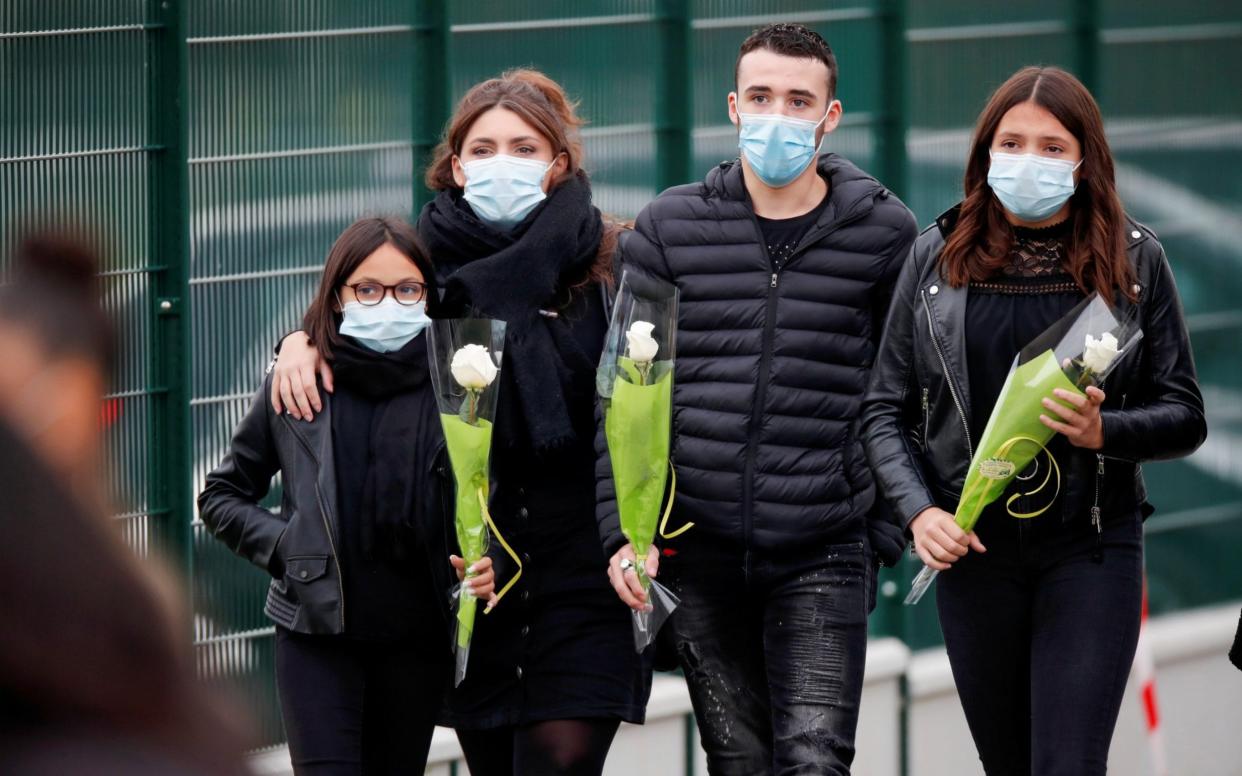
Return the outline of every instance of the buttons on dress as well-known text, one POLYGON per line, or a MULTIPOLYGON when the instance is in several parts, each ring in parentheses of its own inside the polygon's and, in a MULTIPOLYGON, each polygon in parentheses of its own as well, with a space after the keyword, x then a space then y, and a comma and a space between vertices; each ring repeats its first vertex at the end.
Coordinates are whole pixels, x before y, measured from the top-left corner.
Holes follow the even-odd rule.
POLYGON ((1141 236, 1141 232, 1137 230, 1133 230, 1130 235, 1133 239, 1139 239, 1141 236))
POLYGON ((530 625, 523 625, 520 631, 522 637, 526 637, 529 636, 530 630, 530 625))
POLYGON ((305 579, 308 575, 308 571, 304 569, 299 572, 299 577, 305 579))
POLYGON ((529 510, 525 507, 523 507, 518 510, 517 514, 519 518, 525 520, 529 518, 529 510))
POLYGON ((1141 285, 1136 283, 1132 287, 1132 292, 1136 295, 1140 294, 1142 287, 1141 285))
POLYGON ((530 597, 530 590, 524 590, 521 595, 521 601, 525 602, 529 601, 530 597))
POLYGON ((937 295, 939 291, 939 285, 932 285, 928 290, 930 295, 937 295))
POLYGON ((523 678, 523 670, 521 666, 516 667, 516 676, 519 681, 523 678))

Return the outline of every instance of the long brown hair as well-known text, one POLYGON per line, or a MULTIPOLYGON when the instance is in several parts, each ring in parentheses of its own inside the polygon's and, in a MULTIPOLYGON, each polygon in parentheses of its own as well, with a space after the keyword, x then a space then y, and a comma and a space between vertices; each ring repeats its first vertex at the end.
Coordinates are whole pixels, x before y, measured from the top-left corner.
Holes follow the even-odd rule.
POLYGON ((402 219, 393 217, 366 217, 358 220, 345 229, 337 239, 329 252, 319 288, 304 317, 303 329, 324 360, 332 360, 332 347, 342 342, 339 332, 342 316, 339 306, 339 290, 345 282, 369 256, 385 244, 390 244, 419 268, 426 285, 425 301, 428 316, 436 317, 439 297, 433 263, 412 226, 402 219))
POLYGON ((1014 74, 995 91, 978 120, 972 140, 964 181, 965 197, 955 226, 939 256, 940 273, 953 286, 963 286, 972 281, 984 281, 1005 263, 1013 240, 1013 230, 987 181, 992 140, 1003 117, 1014 106, 1029 101, 1049 111, 1081 143, 1083 156, 1078 187, 1071 199, 1074 221, 1065 268, 1083 292, 1095 291, 1112 302, 1115 288, 1132 299, 1133 270, 1126 255, 1124 233, 1125 215, 1116 191, 1114 163, 1097 103, 1082 83, 1069 73, 1056 67, 1026 67, 1014 74))
MULTIPOLYGON (((481 115, 495 108, 503 108, 514 113, 548 140, 555 155, 564 154, 568 161, 566 171, 551 185, 556 186, 579 174, 585 175, 584 154, 580 131, 583 122, 576 112, 577 103, 569 99, 564 90, 558 83, 541 72, 531 69, 514 69, 475 85, 461 99, 427 170, 425 180, 427 187, 436 191, 459 190, 453 175, 452 158, 460 155, 469 130, 481 115)), ((612 281, 612 259, 617 247, 620 224, 606 217, 597 257, 588 274, 579 284, 612 281)))

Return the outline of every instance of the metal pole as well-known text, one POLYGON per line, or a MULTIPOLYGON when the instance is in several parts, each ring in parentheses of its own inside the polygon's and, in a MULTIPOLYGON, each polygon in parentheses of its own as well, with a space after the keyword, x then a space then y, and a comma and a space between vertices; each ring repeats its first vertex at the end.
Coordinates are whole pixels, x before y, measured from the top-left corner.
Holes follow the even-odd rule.
POLYGON ((422 206, 432 198, 432 192, 424 186, 423 180, 443 128, 451 113, 450 28, 447 0, 414 0, 416 33, 415 40, 418 69, 411 80, 414 85, 413 100, 413 189, 414 217, 416 218, 422 206))
POLYGON ((877 171, 882 183, 901 197, 908 197, 908 158, 906 148, 906 138, 908 126, 907 89, 909 75, 907 55, 906 26, 906 0, 884 0, 881 15, 881 45, 880 58, 882 103, 881 108, 882 113, 877 135, 877 171))
POLYGON ((1076 0, 1073 11, 1074 17, 1072 25, 1074 36, 1075 63, 1078 77, 1087 88, 1099 99, 1098 90, 1100 85, 1099 74, 1099 21, 1100 17, 1099 0, 1076 0))
POLYGON ((659 60, 656 74, 654 115, 656 158, 656 188, 661 191, 669 187, 688 182, 692 176, 693 145, 692 140, 693 81, 690 67, 691 17, 689 0, 658 0, 656 4, 657 49, 659 60))
POLYGON ((149 170, 149 238, 151 270, 151 295, 152 347, 150 357, 152 420, 147 454, 150 478, 149 488, 153 546, 190 580, 192 557, 192 519, 193 511, 190 404, 190 357, 189 292, 190 222, 188 200, 187 51, 184 0, 149 0, 147 4, 148 42, 149 135, 152 147, 149 170))

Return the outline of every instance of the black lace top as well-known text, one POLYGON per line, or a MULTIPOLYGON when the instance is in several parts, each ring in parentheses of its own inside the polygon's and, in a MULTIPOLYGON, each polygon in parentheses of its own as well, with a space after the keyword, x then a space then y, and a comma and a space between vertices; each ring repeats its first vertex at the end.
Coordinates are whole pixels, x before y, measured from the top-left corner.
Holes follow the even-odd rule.
MULTIPOLYGON (((1041 229, 1016 228, 1008 262, 985 282, 972 282, 969 289, 966 314, 966 348, 969 383, 969 420, 972 445, 977 446, 1017 353, 1031 341, 1072 309, 1084 296, 1065 269, 1071 220, 1041 229)), ((1045 471, 1023 471, 1028 480, 1012 482, 1005 494, 985 510, 982 522, 994 524, 989 533, 1002 522, 1011 527, 1019 521, 1007 514, 1005 503, 1011 494, 1029 491, 1044 478, 1045 471)), ((1031 512, 1051 503, 1045 515, 1050 523, 1059 523, 1060 499, 1050 500, 1052 486, 1032 498, 1021 498, 1013 506, 1017 512, 1031 512)), ((1068 441, 1058 434, 1047 447, 1063 465, 1069 452, 1068 441)), ((1042 454, 1036 466, 1048 466, 1042 454)))
POLYGON ((1079 290, 1064 267, 1072 221, 1068 220, 1050 226, 1038 229, 1014 227, 1014 242, 1010 250, 1009 262, 999 269, 989 280, 971 285, 971 292, 1010 294, 1051 293, 1067 293, 1079 290))

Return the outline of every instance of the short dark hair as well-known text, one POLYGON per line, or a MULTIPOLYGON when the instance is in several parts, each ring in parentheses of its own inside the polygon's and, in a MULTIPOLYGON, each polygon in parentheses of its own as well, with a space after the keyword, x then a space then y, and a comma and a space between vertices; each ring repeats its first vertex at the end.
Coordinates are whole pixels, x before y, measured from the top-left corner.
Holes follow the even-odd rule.
POLYGON ((764 49, 783 56, 816 59, 824 63, 828 71, 828 100, 835 99, 838 76, 838 69, 835 57, 827 41, 818 33, 801 24, 793 23, 775 23, 756 29, 741 45, 735 65, 735 86, 737 82, 741 59, 747 54, 758 49, 764 49))
POLYGON ((19 245, 12 270, 11 285, 0 286, 0 320, 25 327, 37 337, 50 356, 83 358, 95 364, 105 373, 110 372, 115 358, 115 341, 112 321, 102 308, 98 257, 87 241, 72 232, 58 233, 47 232, 29 237, 19 245))
POLYGON ((315 297, 304 316, 303 329, 324 360, 332 361, 332 348, 342 342, 339 330, 343 315, 337 307, 338 291, 343 284, 369 256, 385 244, 390 244, 412 262, 423 275, 426 286, 426 311, 431 318, 438 315, 439 293, 433 262, 414 229, 409 223, 398 217, 365 217, 357 220, 343 231, 329 252, 320 285, 315 297))

